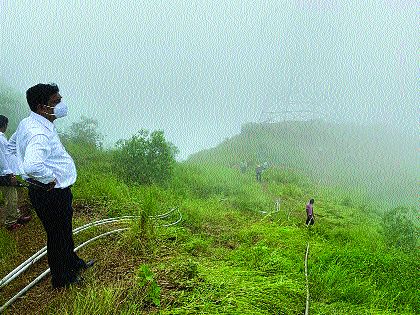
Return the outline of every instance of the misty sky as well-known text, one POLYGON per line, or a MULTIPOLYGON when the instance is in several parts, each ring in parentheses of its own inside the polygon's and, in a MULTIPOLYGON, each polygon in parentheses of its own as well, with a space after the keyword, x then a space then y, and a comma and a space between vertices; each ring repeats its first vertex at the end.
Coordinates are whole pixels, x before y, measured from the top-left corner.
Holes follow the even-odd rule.
POLYGON ((76 121, 83 115, 97 119, 109 145, 119 139, 129 137, 142 127, 150 130, 163 129, 168 139, 180 149, 180 158, 202 149, 210 147, 239 132, 242 123, 261 120, 261 110, 316 110, 318 116, 335 121, 373 122, 400 127, 409 132, 418 129, 418 65, 419 13, 417 0, 252 0, 125 1, 119 0, 84 1, 55 0, 14 1, 0 0, 0 79, 23 95, 27 88, 39 82, 56 82, 65 101, 70 107, 69 117, 61 123, 76 121))

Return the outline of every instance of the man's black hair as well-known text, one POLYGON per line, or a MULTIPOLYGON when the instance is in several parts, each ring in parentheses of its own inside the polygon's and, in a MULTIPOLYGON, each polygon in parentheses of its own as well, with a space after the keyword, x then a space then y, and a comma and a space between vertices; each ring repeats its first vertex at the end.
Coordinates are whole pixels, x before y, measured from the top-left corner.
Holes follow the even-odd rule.
POLYGON ((314 203, 314 199, 310 199, 310 204, 313 204, 314 203))
POLYGON ((34 86, 33 86, 26 91, 26 98, 31 111, 36 112, 38 103, 39 104, 47 104, 51 96, 59 92, 59 89, 57 85, 53 83, 49 84, 44 84, 40 83, 34 86))
POLYGON ((0 115, 0 128, 3 128, 7 126, 8 124, 8 118, 5 116, 4 115, 0 115))

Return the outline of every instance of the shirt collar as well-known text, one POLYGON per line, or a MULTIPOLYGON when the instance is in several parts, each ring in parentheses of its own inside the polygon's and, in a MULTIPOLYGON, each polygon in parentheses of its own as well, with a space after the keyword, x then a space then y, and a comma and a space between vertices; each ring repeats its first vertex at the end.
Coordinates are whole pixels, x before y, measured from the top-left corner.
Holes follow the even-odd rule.
POLYGON ((54 124, 44 117, 32 111, 31 110, 30 117, 31 117, 40 123, 48 129, 48 130, 53 131, 54 131, 55 127, 54 124))

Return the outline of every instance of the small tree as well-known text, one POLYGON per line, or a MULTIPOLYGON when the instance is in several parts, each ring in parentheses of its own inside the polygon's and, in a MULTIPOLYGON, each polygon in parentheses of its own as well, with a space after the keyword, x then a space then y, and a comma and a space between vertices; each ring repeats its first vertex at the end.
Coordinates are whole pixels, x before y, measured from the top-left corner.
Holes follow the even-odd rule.
POLYGON ((94 147, 98 148, 102 148, 103 144, 103 136, 97 131, 98 127, 98 121, 96 120, 82 115, 79 122, 72 123, 68 130, 64 135, 65 139, 69 141, 94 147))
POLYGON ((27 115, 29 109, 27 104, 25 98, 17 92, 6 85, 1 79, 0 81, 0 114, 7 116, 9 120, 7 134, 9 137, 15 131, 19 123, 19 121, 27 115))
POLYGON ((414 212, 412 209, 405 207, 397 207, 385 213, 383 217, 383 224, 385 236, 389 245, 401 248, 405 250, 410 250, 416 247, 417 239, 417 234, 416 227, 413 221, 414 216, 414 212))
POLYGON ((141 184, 161 184, 169 180, 172 175, 175 162, 175 157, 179 150, 172 144, 166 141, 164 137, 163 131, 154 131, 150 133, 146 130, 142 129, 128 140, 119 140, 117 143, 117 149, 114 155, 114 160, 115 168, 120 174, 130 181, 141 184))

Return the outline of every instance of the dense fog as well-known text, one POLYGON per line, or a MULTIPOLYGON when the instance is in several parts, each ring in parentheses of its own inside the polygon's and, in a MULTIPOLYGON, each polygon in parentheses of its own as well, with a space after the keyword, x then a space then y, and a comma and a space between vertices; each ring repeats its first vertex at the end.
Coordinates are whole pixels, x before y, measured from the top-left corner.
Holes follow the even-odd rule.
MULTIPOLYGON (((331 139, 338 139, 337 148, 329 148, 321 159, 322 148, 315 149, 308 144, 319 169, 324 169, 334 161, 341 161, 342 178, 355 167, 368 170, 371 164, 386 181, 407 182, 407 193, 413 198, 413 186, 417 175, 418 107, 416 50, 419 38, 416 11, 416 1, 383 0, 379 1, 312 0, 278 1, 109 1, 78 3, 43 0, 39 1, 1 1, 0 20, 1 50, 0 78, 2 94, 0 107, 4 113, 24 117, 28 111, 24 97, 27 88, 39 82, 54 82, 59 85, 63 99, 70 107, 70 116, 56 123, 62 128, 80 119, 82 115, 96 119, 107 146, 112 146, 119 139, 128 138, 141 128, 164 131, 167 138, 179 148, 178 160, 183 160, 193 153, 216 146, 224 140, 238 134, 245 123, 297 119, 323 121, 363 129, 354 140, 354 133, 343 127, 331 139), (348 143, 348 158, 343 157, 343 143, 348 143), (333 150, 341 150, 340 158, 334 157, 333 150), (363 165, 351 163, 360 159, 367 162, 363 165), (290 115, 284 111, 306 111, 290 115)), ((383 190, 376 180, 374 190, 383 190)))

